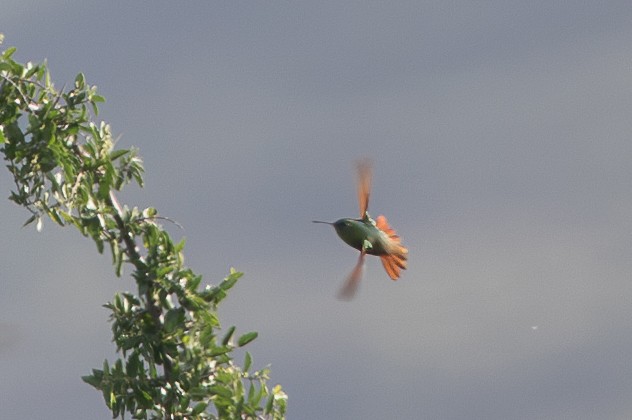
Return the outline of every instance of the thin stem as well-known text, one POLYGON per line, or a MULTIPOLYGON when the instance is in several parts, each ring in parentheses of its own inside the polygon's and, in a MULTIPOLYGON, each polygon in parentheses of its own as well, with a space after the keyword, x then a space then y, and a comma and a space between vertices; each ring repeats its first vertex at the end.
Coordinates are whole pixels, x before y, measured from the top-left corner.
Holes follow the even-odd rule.
MULTIPOLYGON (((110 191, 108 204, 114 208, 115 212, 113 216, 121 235, 121 238, 125 245, 125 252, 131 264, 140 272, 145 271, 145 265, 144 258, 140 255, 132 234, 122 217, 124 211, 120 205, 113 191, 110 191)), ((161 325, 160 317, 162 313, 161 309, 155 302, 153 295, 153 279, 149 279, 149 286, 146 291, 145 296, 148 311, 151 315, 154 321, 155 325, 161 325)), ((172 383, 172 363, 167 357, 163 357, 163 366, 165 379, 167 383, 172 383)), ((167 400, 164 407, 165 414, 171 417, 171 402, 167 400)))

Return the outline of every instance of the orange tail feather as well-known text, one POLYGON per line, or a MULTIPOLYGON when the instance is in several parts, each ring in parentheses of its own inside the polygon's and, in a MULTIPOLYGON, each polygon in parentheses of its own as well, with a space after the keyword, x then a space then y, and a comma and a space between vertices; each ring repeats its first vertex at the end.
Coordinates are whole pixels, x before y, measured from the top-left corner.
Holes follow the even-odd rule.
POLYGON ((401 238, 397 235, 396 231, 389 226, 386 217, 379 215, 376 220, 376 224, 377 228, 384 232, 389 239, 387 248, 388 254, 382 255, 380 257, 385 270, 391 279, 396 280, 400 277, 400 269, 407 269, 407 259, 408 249, 401 244, 401 238))

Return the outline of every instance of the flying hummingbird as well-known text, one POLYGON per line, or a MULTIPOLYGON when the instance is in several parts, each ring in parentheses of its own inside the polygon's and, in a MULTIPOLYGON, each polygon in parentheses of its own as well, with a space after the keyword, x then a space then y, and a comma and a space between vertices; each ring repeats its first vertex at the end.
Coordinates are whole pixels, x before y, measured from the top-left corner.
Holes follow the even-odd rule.
POLYGON ((357 163, 357 189, 360 212, 360 219, 344 218, 332 223, 320 221, 312 221, 316 223, 322 223, 332 225, 341 239, 350 246, 360 251, 360 255, 356 265, 348 277, 339 293, 339 298, 350 299, 355 294, 361 278, 365 255, 367 254, 379 256, 386 272, 392 280, 397 280, 400 276, 400 269, 406 269, 408 249, 401 244, 400 238, 388 224, 386 217, 380 214, 375 221, 370 217, 367 211, 371 187, 371 165, 367 160, 357 163))

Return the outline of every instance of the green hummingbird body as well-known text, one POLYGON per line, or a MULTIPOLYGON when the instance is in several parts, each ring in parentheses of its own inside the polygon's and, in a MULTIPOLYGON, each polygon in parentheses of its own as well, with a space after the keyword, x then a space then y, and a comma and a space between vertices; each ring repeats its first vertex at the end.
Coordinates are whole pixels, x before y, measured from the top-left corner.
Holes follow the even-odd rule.
POLYGON ((365 160, 358 163, 358 182, 357 187, 360 218, 346 218, 340 219, 333 223, 321 221, 314 221, 314 223, 324 223, 334 227, 338 236, 348 245, 360 251, 358 261, 353 270, 349 275, 339 295, 342 299, 349 299, 354 295, 362 275, 362 269, 365 257, 368 254, 379 257, 386 272, 392 280, 398 280, 401 270, 407 269, 407 259, 408 249, 401 244, 400 238, 389 225, 386 218, 382 215, 378 216, 376 220, 372 219, 367 212, 371 186, 371 163, 365 160))
POLYGON ((366 214, 363 219, 344 218, 336 221, 333 225, 339 237, 346 243, 352 247, 371 255, 383 255, 388 254, 387 247, 385 242, 386 238, 383 232, 376 227, 375 221, 366 214))

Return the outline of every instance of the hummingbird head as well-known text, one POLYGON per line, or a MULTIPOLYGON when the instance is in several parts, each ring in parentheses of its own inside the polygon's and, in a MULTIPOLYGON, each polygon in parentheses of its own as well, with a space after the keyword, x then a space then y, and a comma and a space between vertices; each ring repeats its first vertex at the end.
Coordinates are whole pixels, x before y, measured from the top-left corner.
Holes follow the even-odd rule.
POLYGON ((338 220, 332 224, 339 236, 342 232, 348 231, 354 224, 355 223, 351 220, 353 219, 344 218, 338 220))
POLYGON ((353 219, 345 218, 341 219, 340 219, 335 222, 315 221, 313 221, 313 223, 317 223, 326 224, 333 226, 338 234, 346 230, 353 225, 353 219))
POLYGON ((362 227, 362 221, 357 219, 343 218, 332 223, 328 222, 314 221, 314 223, 321 223, 328 224, 334 227, 338 236, 346 243, 356 249, 361 249, 364 240, 366 236, 365 231, 362 227))

